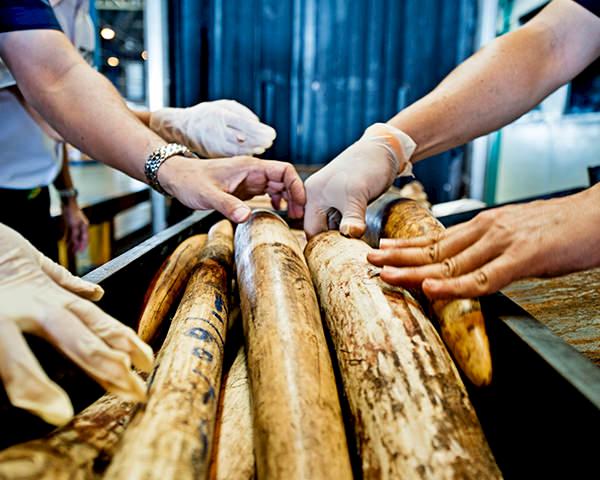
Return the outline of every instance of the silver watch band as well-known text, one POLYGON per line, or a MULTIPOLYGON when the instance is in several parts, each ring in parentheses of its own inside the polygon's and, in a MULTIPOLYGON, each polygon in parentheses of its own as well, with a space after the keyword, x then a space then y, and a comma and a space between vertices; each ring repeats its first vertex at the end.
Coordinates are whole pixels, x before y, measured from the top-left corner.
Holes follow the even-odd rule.
POLYGON ((168 194, 161 186, 157 176, 160 166, 169 158, 173 156, 180 155, 188 157, 196 157, 186 146, 175 143, 169 143, 158 148, 150 154, 145 163, 144 172, 150 186, 161 194, 168 195, 168 194))

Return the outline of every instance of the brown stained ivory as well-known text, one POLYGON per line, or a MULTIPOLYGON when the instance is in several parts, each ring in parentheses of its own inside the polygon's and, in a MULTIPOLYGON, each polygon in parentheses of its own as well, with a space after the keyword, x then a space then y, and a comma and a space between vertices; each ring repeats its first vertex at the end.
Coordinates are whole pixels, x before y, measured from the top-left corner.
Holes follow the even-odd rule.
POLYGON ((183 241, 164 261, 152 280, 144 298, 144 307, 139 322, 137 332, 141 339, 149 343, 153 341, 162 323, 173 305, 180 297, 187 284, 189 279, 197 264, 203 247, 206 242, 207 234, 198 234, 190 237, 183 241))
POLYGON ((459 375, 436 331, 415 300, 406 290, 389 286, 379 279, 378 270, 366 260, 370 247, 361 240, 344 238, 337 232, 327 232, 310 239, 305 254, 336 351, 345 390, 353 417, 359 452, 361 456, 364 479, 418 479, 497 478, 501 476, 459 375))
POLYGON ((155 368, 149 382, 148 404, 133 418, 106 473, 106 478, 134 480, 138 479, 179 480, 207 478, 221 378, 225 337, 227 329, 233 246, 231 223, 224 221, 212 227, 197 267, 192 275, 155 364, 155 368))
POLYGON ((337 391, 331 361, 322 326, 317 300, 303 255, 296 239, 284 221, 274 213, 256 210, 247 222, 237 227, 235 239, 235 255, 246 344, 253 411, 254 441, 258 478, 313 479, 351 479, 351 469, 337 391))
MULTIPOLYGON (((492 364, 488 338, 486 331, 485 324, 479 301, 475 299, 456 299, 454 300, 436 300, 431 303, 431 307, 440 324, 442 337, 461 369, 473 384, 477 386, 490 385, 492 378, 492 364)), ((395 201, 388 210, 387 217, 384 221, 381 237, 407 239, 422 236, 435 236, 444 231, 443 225, 425 208, 414 201, 406 199, 395 201)))
POLYGON ((52 432, 48 436, 11 447, 0 452, 0 480, 88 480, 100 478, 108 462, 114 453, 115 448, 130 419, 135 407, 133 403, 123 401, 111 394, 106 394, 85 410, 77 415, 66 425, 52 432))
POLYGON ((255 466, 252 431, 252 418, 245 349, 241 347, 224 380, 221 409, 215 434, 215 448, 213 452, 213 461, 210 478, 214 480, 249 480, 254 478, 255 466))

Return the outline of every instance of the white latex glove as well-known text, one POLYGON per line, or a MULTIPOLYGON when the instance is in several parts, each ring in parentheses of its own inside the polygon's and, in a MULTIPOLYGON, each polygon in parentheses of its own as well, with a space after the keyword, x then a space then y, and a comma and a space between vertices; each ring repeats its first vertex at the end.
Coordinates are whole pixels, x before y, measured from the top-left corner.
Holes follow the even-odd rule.
POLYGON ((90 301, 100 299, 103 294, 102 288, 72 275, 65 269, 47 258, 18 233, 0 223, 0 377, 12 404, 36 414, 49 423, 59 425, 66 423, 73 415, 73 408, 66 392, 48 378, 29 348, 22 334, 26 332, 42 337, 55 346, 105 388, 130 401, 143 401, 146 395, 145 383, 131 368, 131 362, 142 371, 150 371, 153 360, 152 349, 139 339, 133 331, 108 315, 90 301))
POLYGON ((204 102, 188 108, 164 108, 150 114, 149 126, 156 133, 168 142, 174 142, 183 144, 199 155, 206 158, 225 157, 240 155, 259 155, 271 146, 276 136, 275 130, 271 127, 260 122, 258 118, 251 110, 235 101, 231 100, 220 100, 209 102, 204 102))
POLYGON ((309 237, 338 226, 342 234, 357 238, 363 235, 366 229, 365 218, 367 203, 380 195, 390 186, 398 175, 409 175, 413 171, 409 160, 416 147, 415 143, 407 134, 387 124, 376 123, 365 130, 363 136, 324 167, 307 179, 305 183, 307 201, 305 209, 304 229, 309 237))

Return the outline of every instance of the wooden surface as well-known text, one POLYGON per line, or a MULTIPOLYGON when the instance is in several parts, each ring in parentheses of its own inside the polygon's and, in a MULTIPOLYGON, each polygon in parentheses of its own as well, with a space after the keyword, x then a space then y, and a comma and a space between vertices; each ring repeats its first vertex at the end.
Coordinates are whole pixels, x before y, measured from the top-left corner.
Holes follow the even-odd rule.
POLYGON ((389 286, 379 279, 379 270, 365 260, 370 247, 361 240, 344 238, 337 232, 327 232, 310 239, 305 253, 336 352, 345 390, 351 409, 365 479, 415 479, 500 478, 500 474, 459 375, 440 338, 414 298, 406 290, 389 286))
POLYGON ((187 480, 207 478, 219 394, 228 318, 233 246, 233 233, 231 224, 226 220, 212 226, 196 270, 192 275, 155 364, 155 368, 149 380, 148 403, 133 418, 106 473, 106 478, 128 480, 164 480, 168 479, 187 480))
POLYGON ((600 366, 600 268, 551 279, 527 279, 516 282, 501 291, 538 320, 544 324, 555 334, 575 348, 598 366, 600 366))
POLYGON ((255 451, 258 478, 305 479, 352 479, 351 469, 338 395, 330 356, 323 330, 318 304, 307 266, 297 240, 285 222, 275 214, 263 210, 254 212, 247 222, 237 226, 235 238, 235 254, 252 398, 255 451))

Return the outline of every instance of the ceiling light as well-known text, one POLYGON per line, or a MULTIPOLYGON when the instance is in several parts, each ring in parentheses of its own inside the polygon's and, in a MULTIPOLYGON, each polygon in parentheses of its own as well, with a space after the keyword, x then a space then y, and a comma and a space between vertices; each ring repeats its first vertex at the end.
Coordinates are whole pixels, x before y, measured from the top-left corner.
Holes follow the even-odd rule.
POLYGON ((100 34, 103 39, 107 40, 111 40, 115 38, 116 34, 114 30, 109 27, 105 27, 101 29, 100 34))

